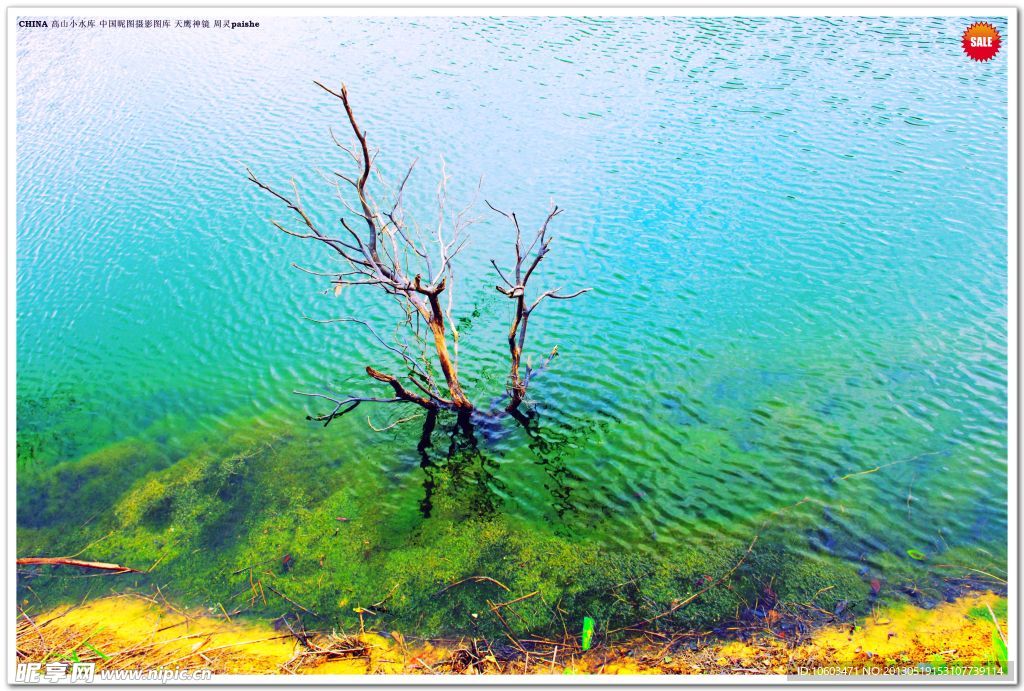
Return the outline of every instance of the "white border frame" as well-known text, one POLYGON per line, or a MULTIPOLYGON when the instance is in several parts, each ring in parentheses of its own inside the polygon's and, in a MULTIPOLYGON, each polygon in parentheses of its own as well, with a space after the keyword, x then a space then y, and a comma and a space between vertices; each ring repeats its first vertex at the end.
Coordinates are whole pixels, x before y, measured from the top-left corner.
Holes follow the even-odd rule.
MULTIPOLYGON (((171 18, 220 18, 246 12, 248 18, 314 16, 386 17, 391 16, 695 16, 906 17, 936 16, 969 18, 1000 17, 1008 22, 1002 46, 1006 53, 1008 86, 1008 216, 1007 220, 1008 296, 1008 401, 1008 600, 1008 633, 1012 674, 1004 679, 948 678, 924 676, 894 677, 850 677, 849 681, 829 681, 833 684, 860 683, 879 685, 983 683, 999 685, 1014 684, 1017 678, 1019 610, 1018 591, 1018 342, 1018 128, 1018 10, 1007 7, 894 7, 876 6, 804 7, 759 5, 730 8, 645 6, 631 7, 600 7, 568 4, 554 7, 518 6, 429 6, 413 0, 407 6, 304 7, 291 9, 237 5, 210 7, 64 6, 7 6, 7 77, 6 202, 7 208, 6 269, 6 367, 5 426, 7 523, 6 562, 4 577, 7 582, 6 613, 10 614, 16 607, 16 580, 13 576, 16 553, 16 304, 16 33, 18 17, 94 17, 123 16, 130 10, 133 16, 171 18)), ((549 685, 768 684, 789 683, 803 685, 825 683, 810 676, 796 681, 784 676, 693 675, 689 676, 653 675, 495 675, 491 676, 423 675, 338 676, 332 675, 219 675, 202 684, 233 684, 444 685, 549 685)), ((5 632, 4 652, 8 657, 7 684, 14 684, 14 646, 17 617, 10 617, 5 632)), ((103 685, 132 685, 132 682, 104 681, 103 685)), ((169 681, 176 686, 189 683, 169 681)))

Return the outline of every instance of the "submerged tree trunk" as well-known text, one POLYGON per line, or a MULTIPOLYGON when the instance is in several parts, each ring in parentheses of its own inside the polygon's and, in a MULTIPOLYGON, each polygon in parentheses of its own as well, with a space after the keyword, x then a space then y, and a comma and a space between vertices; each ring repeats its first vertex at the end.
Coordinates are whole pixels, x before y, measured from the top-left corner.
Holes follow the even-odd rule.
POLYGON ((449 353, 444 316, 437 296, 431 296, 430 303, 433 314, 429 326, 433 336, 436 354, 450 394, 452 405, 455 409, 462 411, 473 411, 473 405, 464 393, 458 378, 457 368, 449 353))
POLYGON ((517 410, 525 398, 527 387, 520 374, 520 369, 523 343, 525 340, 527 315, 525 311, 525 300, 521 292, 516 298, 516 305, 513 319, 508 334, 508 343, 511 364, 508 389, 510 397, 510 401, 507 410, 517 410))
MULTIPOLYGON (((346 286, 369 285, 380 289, 380 295, 395 300, 405 315, 398 325, 409 329, 403 339, 396 328, 395 340, 384 339, 366 322, 350 316, 325 321, 354 322, 366 327, 383 348, 400 357, 406 371, 395 375, 367 365, 366 372, 373 380, 387 384, 395 394, 390 398, 371 396, 337 396, 325 393, 298 393, 334 403, 332 411, 308 418, 327 424, 366 402, 415 404, 433 414, 444 409, 467 415, 475 410, 460 381, 458 371, 458 333, 450 323, 455 279, 453 261, 469 240, 462 234, 474 221, 467 216, 472 204, 456 214, 446 209, 446 176, 442 160, 442 178, 437 192, 438 216, 436 228, 424 229, 405 217, 402 193, 415 165, 411 166, 395 189, 388 187, 376 162, 376 152, 369 149, 366 134, 357 122, 345 86, 337 92, 316 81, 318 86, 341 102, 355 144, 347 147, 331 134, 335 143, 357 167, 356 173, 331 172, 338 199, 348 212, 335 230, 322 229, 302 205, 298 188, 293 181, 291 193, 282 193, 259 180, 251 169, 247 169, 250 181, 285 205, 297 230, 271 219, 271 223, 284 233, 325 245, 343 265, 327 272, 295 267, 314 275, 328 277, 336 295, 346 286), (445 381, 436 381, 433 374, 439 369, 445 381), (455 345, 450 347, 449 334, 455 345)), ((569 299, 583 292, 560 296, 556 290, 545 291, 528 307, 525 296, 527 282, 550 246, 547 225, 561 210, 554 206, 529 247, 524 250, 516 214, 504 214, 516 227, 516 262, 512 281, 492 262, 508 288, 497 289, 517 301, 508 339, 511 361, 507 391, 510 401, 506 409, 513 412, 524 402, 533 370, 527 364, 525 374, 521 370, 527 323, 532 312, 544 298, 569 299)))

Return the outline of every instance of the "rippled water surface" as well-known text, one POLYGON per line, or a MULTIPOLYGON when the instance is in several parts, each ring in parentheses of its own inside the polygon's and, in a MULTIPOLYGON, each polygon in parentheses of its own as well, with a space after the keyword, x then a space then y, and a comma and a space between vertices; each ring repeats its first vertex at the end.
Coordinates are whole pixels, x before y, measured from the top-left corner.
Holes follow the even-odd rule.
MULTIPOLYGON (((541 280, 545 287, 594 287, 576 301, 546 304, 530 328, 534 361, 558 344, 560 356, 530 390, 542 424, 532 436, 512 423, 483 431, 487 460, 472 476, 482 506, 625 550, 668 551, 722 535, 749 536, 776 510, 808 497, 821 513, 815 530, 791 536, 801 548, 857 559, 866 552, 941 551, 950 545, 1005 541, 1007 510, 1007 78, 1005 53, 988 63, 973 63, 959 48, 964 19, 265 18, 258 30, 20 31, 17 38, 17 321, 19 465, 23 470, 76 459, 118 440, 137 437, 168 445, 199 430, 212 436, 255 425, 331 439, 331 456, 393 476, 397 486, 423 484, 413 424, 373 434, 403 412, 364 408, 323 430, 304 421, 317 408, 292 390, 374 391, 361 369, 394 365, 357 327, 304 321, 356 313, 388 322, 375 292, 352 289, 336 297, 290 263, 324 268, 328 258, 316 248, 274 232, 268 221, 285 213, 246 181, 245 165, 279 186, 293 177, 325 225, 340 213, 317 169, 345 165, 327 130, 344 125, 338 105, 311 82, 346 83, 385 170, 395 174, 418 157, 407 206, 429 224, 443 155, 454 203, 469 202, 482 174, 481 196, 536 225, 552 200, 564 208, 541 280)), ((486 260, 509 256, 510 232, 483 205, 460 271, 455 312, 468 319, 459 348, 467 388, 480 403, 501 393, 506 365, 501 333, 510 315, 486 260)), ((404 491, 378 496, 382 509, 417 495, 404 491)))

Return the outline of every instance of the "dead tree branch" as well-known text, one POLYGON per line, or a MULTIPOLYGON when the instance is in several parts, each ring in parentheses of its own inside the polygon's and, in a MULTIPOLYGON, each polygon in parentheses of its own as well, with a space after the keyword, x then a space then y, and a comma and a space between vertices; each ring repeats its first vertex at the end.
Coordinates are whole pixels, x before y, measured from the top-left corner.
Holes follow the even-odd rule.
MULTIPOLYGON (((323 227, 304 206, 295 182, 284 192, 262 181, 249 167, 247 179, 286 208, 291 221, 270 220, 272 225, 287 235, 323 246, 342 266, 336 270, 318 271, 292 265, 308 274, 328 278, 336 295, 349 286, 374 286, 398 304, 403 316, 392 343, 363 320, 348 316, 323 322, 353 322, 366 328, 377 343, 399 358, 404 371, 391 373, 366 365, 367 376, 391 389, 392 397, 295 392, 332 403, 331 411, 308 418, 326 424, 365 403, 412 403, 429 411, 450 410, 463 414, 475 410, 463 387, 458 374, 459 335, 452 314, 456 258, 469 241, 465 230, 476 221, 469 216, 472 202, 459 212, 448 212, 447 191, 448 174, 443 161, 437 193, 438 220, 436 228, 424 229, 408 218, 403 205, 404 193, 416 163, 411 164, 396 187, 389 186, 379 168, 365 130, 356 119, 346 86, 337 91, 319 82, 313 82, 340 103, 354 143, 346 145, 330 130, 331 139, 355 168, 352 172, 332 171, 320 173, 333 186, 344 211, 335 228, 323 227)), ((515 411, 524 399, 532 371, 519 372, 530 314, 546 299, 568 300, 590 290, 584 289, 567 295, 553 289, 542 292, 528 305, 525 297, 527 283, 550 248, 549 224, 562 210, 555 206, 526 249, 516 216, 500 212, 514 224, 516 232, 515 267, 506 274, 492 261, 505 286, 497 289, 516 302, 508 342, 512 363, 508 389, 511 400, 507 410, 515 411)))
MULTIPOLYGON (((523 236, 518 218, 515 213, 508 213, 495 208, 490 202, 486 202, 491 209, 509 220, 515 231, 515 261, 512 270, 504 272, 492 258, 491 262, 505 286, 495 285, 496 290, 513 301, 513 314, 507 337, 510 356, 510 372, 506 389, 510 398, 507 410, 511 412, 517 410, 525 398, 534 370, 527 364, 523 374, 521 360, 526 341, 529 320, 535 309, 546 299, 569 300, 592 290, 586 288, 567 294, 561 294, 559 289, 544 291, 527 306, 527 288, 529 280, 550 249, 554 237, 548 234, 550 222, 564 210, 554 205, 527 248, 523 249, 523 236)), ((551 352, 544 366, 557 354, 557 345, 551 352)))
MULTIPOLYGON (((406 375, 425 395, 414 393, 396 377, 367 366, 367 372, 373 379, 389 384, 395 391, 397 400, 414 403, 429 409, 449 408, 471 411, 472 405, 463 391, 449 347, 449 330, 440 295, 452 285, 451 261, 465 245, 461 234, 467 224, 456 224, 448 234, 440 227, 437 234, 438 271, 434 274, 427 246, 415 240, 403 219, 401 193, 412 170, 411 166, 389 205, 374 196, 368 185, 376 168, 365 131, 357 123, 345 85, 337 92, 316 81, 318 86, 341 102, 352 134, 358 143, 354 150, 335 141, 357 164, 359 169, 356 177, 334 172, 337 179, 347 184, 356 198, 357 206, 349 205, 339 185, 338 194, 351 215, 360 217, 367 228, 358 233, 344 216, 340 220, 342 237, 335 237, 321 229, 302 205, 297 187, 293 182, 291 194, 283 193, 260 180, 251 169, 247 169, 249 181, 284 204, 304 229, 298 232, 275 220, 271 221, 274 226, 291 236, 323 244, 343 261, 347 270, 331 274, 336 291, 351 285, 373 285, 399 300, 411 323, 414 316, 426 325, 433 344, 435 358, 445 380, 448 397, 440 396, 432 377, 410 357, 407 348, 388 348, 401 355, 409 369, 406 375)), ((390 402, 394 400, 371 397, 352 397, 337 399, 323 395, 337 404, 330 413, 312 418, 326 423, 350 411, 363 402, 390 402)), ((413 336, 420 336, 417 326, 413 336)))

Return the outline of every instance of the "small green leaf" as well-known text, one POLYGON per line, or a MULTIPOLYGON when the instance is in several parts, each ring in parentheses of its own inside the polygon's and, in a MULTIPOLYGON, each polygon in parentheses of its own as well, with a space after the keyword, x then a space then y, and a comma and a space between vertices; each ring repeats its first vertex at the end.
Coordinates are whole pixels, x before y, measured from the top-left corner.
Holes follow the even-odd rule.
POLYGON ((592 644, 593 637, 595 626, 595 621, 590 617, 584 617, 581 639, 581 646, 583 651, 589 650, 592 644))
POLYGON ((1004 671, 1007 670, 1008 654, 1008 650, 1006 644, 997 630, 993 630, 992 635, 993 646, 994 646, 996 658, 1001 667, 1004 671))
POLYGON ((108 656, 102 652, 91 643, 86 642, 83 644, 93 652, 99 656, 104 660, 108 660, 110 656, 108 656))
POLYGON ((921 561, 926 559, 926 555, 919 550, 915 549, 908 549, 906 553, 910 558, 921 561))

